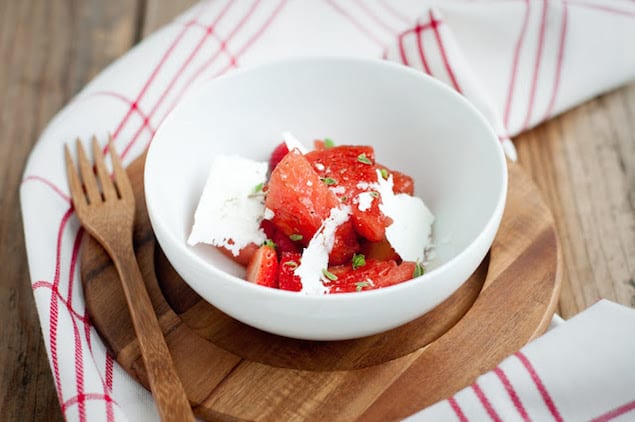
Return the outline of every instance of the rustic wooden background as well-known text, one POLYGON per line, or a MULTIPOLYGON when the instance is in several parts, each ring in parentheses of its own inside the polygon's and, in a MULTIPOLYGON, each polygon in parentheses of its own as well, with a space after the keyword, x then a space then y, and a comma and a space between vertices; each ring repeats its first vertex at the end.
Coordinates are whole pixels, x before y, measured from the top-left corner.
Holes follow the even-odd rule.
MULTIPOLYGON (((106 65, 124 53, 146 35, 192 4, 196 0, 67 0, 0 0, 0 369, 0 421, 63 420, 55 393, 29 280, 18 195, 23 169, 30 151, 47 122, 79 89, 106 65)), ((597 98, 516 138, 520 161, 539 185, 554 213, 563 249, 564 273, 559 313, 567 319, 603 297, 635 308, 635 83, 597 98)))

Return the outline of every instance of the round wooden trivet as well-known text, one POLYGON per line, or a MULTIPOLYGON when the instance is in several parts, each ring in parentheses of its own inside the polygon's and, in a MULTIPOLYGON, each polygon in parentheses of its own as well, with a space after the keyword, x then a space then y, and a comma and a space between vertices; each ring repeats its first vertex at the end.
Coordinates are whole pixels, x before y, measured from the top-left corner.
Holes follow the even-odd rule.
MULTIPOLYGON (((197 416, 210 420, 281 420, 296 419, 329 420, 344 419, 385 420, 405 417, 461 389, 545 330, 554 312, 560 286, 561 259, 553 218, 535 185, 519 166, 511 163, 507 206, 500 228, 489 255, 472 277, 452 296, 432 311, 415 321, 385 333, 354 340, 331 342, 300 341, 265 333, 234 320, 199 298, 178 276, 158 249, 148 220, 143 192, 143 166, 145 157, 141 157, 128 168, 137 200, 137 211, 134 238, 138 261, 178 372, 197 416)), ((81 273, 87 309, 96 329, 119 364, 147 388, 147 379, 118 277, 107 255, 94 240, 86 236, 81 255, 81 273)))

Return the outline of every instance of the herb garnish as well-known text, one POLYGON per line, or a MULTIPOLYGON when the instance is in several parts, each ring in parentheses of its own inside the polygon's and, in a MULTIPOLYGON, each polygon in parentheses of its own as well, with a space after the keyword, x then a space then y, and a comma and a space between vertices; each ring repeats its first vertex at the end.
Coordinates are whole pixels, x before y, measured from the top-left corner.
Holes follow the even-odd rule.
POLYGON ((389 175, 388 170, 386 168, 382 168, 380 171, 382 177, 387 180, 389 175))
POLYGON ((366 287, 370 286, 370 282, 368 281, 364 281, 360 282, 356 282, 355 284, 356 288, 356 291, 360 291, 364 288, 362 287, 366 287))
POLYGON ((334 179, 330 177, 324 177, 319 179, 327 185, 333 185, 337 184, 337 181, 334 179))
POLYGON ((372 161, 367 157, 365 153, 361 153, 357 158, 357 162, 358 161, 364 164, 372 165, 372 161))
POLYGON ((290 267, 294 269, 298 267, 298 263, 297 263, 294 261, 286 261, 283 265, 290 267))
POLYGON ((293 241, 297 241, 303 239, 303 236, 300 234, 291 234, 290 236, 289 234, 289 239, 293 241))
POLYGON ((260 183, 256 185, 255 185, 251 194, 247 195, 250 197, 253 197, 261 195, 264 195, 263 189, 265 185, 264 183, 260 183))
POLYGON ((352 266, 353 270, 359 269, 358 268, 366 265, 365 255, 361 254, 354 254, 353 258, 352 259, 352 266))
POLYGON ((326 268, 322 270, 323 275, 330 280, 333 281, 337 280, 338 278, 336 275, 328 271, 326 268))
POLYGON ((263 246, 267 246, 275 249, 276 248, 276 244, 270 239, 268 239, 263 242, 263 246))
POLYGON ((327 149, 331 148, 335 146, 335 144, 333 140, 329 138, 325 138, 324 141, 324 147, 327 149))
POLYGON ((413 278, 419 277, 425 273, 425 268, 421 263, 417 262, 416 263, 415 268, 413 272, 413 278))

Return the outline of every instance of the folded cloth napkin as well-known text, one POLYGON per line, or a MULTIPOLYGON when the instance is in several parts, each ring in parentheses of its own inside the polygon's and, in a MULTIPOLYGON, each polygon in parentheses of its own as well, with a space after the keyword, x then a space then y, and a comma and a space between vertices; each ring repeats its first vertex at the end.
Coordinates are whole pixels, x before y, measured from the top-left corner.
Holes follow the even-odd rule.
POLYGON ((410 417, 408 421, 433 421, 448 420, 471 421, 602 421, 635 420, 635 364, 633 358, 635 351, 635 310, 603 300, 548 332, 499 364, 495 369, 479 377, 475 383, 452 396, 410 417))
MULTIPOLYGON (((110 133, 127 164, 147 147, 158 125, 186 92, 199 83, 234 69, 291 56, 334 55, 392 59, 430 74, 462 93, 482 111, 496 130, 509 157, 516 154, 508 138, 584 100, 619 85, 635 76, 635 53, 630 44, 635 38, 635 5, 632 1, 572 0, 547 1, 517 0, 451 1, 427 2, 419 0, 362 0, 250 1, 216 0, 200 3, 140 44, 101 73, 50 122, 30 156, 21 188, 21 202, 32 286, 61 407, 67 420, 143 420, 157 418, 150 396, 114 363, 86 316, 76 259, 83 234, 70 204, 63 163, 62 144, 78 137, 110 133)), ((613 316, 629 312, 603 304, 526 347, 469 388, 417 415, 417 418, 473 420, 490 419, 609 419, 619 416, 634 418, 635 388, 632 333, 635 323, 617 318, 604 320, 604 308, 613 316)))

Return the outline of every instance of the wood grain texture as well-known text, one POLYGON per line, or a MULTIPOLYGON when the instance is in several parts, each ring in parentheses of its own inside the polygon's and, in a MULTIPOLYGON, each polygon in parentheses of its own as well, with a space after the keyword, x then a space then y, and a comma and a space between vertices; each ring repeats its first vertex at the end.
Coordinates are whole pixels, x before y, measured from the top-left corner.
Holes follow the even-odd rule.
POLYGON ((32 420, 63 420, 45 350, 30 283, 20 213, 19 188, 26 160, 41 131, 57 111, 81 88, 106 65, 131 47, 133 42, 136 2, 125 0, 102 1, 98 0, 83 0, 78 2, 27 0, 0 0, 0 140, 0 300, 0 421, 32 420))
MULTIPOLYGON (((142 156, 128 168, 137 199, 135 233, 137 257, 183 383, 198 416, 208 420, 225 419, 269 420, 290 419, 308 420, 337 419, 390 420, 404 417, 457 391, 545 330, 556 307, 560 284, 560 252, 552 216, 536 187, 518 165, 510 165, 510 186, 505 214, 488 259, 468 282, 451 297, 429 313, 410 323, 385 333, 348 341, 321 342, 290 339, 262 332, 231 319, 202 300, 183 282, 165 259, 155 252, 151 226, 144 208, 142 156)), ((148 387, 148 379, 139 360, 139 349, 129 316, 113 320, 113 314, 127 314, 123 293, 104 251, 94 242, 87 241, 81 253, 81 272, 87 309, 95 326, 122 367, 148 387)))
POLYGON ((561 314, 566 320, 602 298, 635 307, 635 83, 593 100, 520 136, 516 141, 520 163, 524 164, 543 192, 552 210, 563 246, 564 264, 563 288, 559 308, 561 314))

